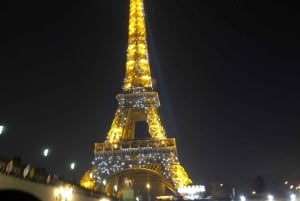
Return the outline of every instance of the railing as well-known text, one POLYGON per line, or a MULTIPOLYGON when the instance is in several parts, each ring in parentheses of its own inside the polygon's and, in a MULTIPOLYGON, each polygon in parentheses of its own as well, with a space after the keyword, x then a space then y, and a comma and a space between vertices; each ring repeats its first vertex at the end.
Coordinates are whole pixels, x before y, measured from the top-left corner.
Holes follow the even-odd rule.
POLYGON ((167 139, 162 139, 158 140, 154 139, 140 140, 135 140, 123 141, 115 143, 103 142, 105 143, 94 143, 94 153, 97 154, 102 154, 114 152, 127 152, 125 153, 132 152, 132 154, 134 154, 140 152, 173 152, 177 155, 176 142, 175 138, 165 138, 167 139))
POLYGON ((137 93, 133 93, 135 92, 130 93, 118 94, 117 97, 118 100, 121 105, 127 108, 142 108, 156 106, 154 107, 159 107, 160 104, 157 92, 152 91, 144 92, 146 91, 140 92, 140 91, 137 93), (140 104, 141 101, 144 104, 140 104))
POLYGON ((109 156, 116 155, 120 156, 125 155, 136 156, 140 154, 161 153, 165 153, 169 154, 172 153, 176 155, 177 155, 177 151, 175 138, 165 138, 167 139, 155 140, 157 139, 140 140, 120 141, 122 142, 112 143, 107 142, 101 143, 94 143, 94 152, 95 156, 109 156))
POLYGON ((75 193, 76 193, 88 196, 98 197, 103 196, 103 194, 98 192, 93 192, 92 196, 90 190, 91 189, 86 189, 74 183, 65 180, 57 175, 54 175, 49 173, 42 169, 36 168, 38 169, 36 169, 32 167, 28 168, 28 165, 21 164, 19 161, 1 158, 0 159, 0 174, 3 174, 34 182, 46 184, 56 186, 72 186, 74 194, 75 193))
MULTIPOLYGON (((13 176, 18 177, 25 179, 29 179, 35 181, 35 182, 46 183, 50 183, 51 179, 50 181, 49 173, 46 172, 42 169, 34 169, 34 168, 27 165, 27 166, 22 164, 17 161, 14 160, 0 159, 0 172, 3 173, 13 176), (27 171, 28 169, 28 173, 27 171)), ((53 177, 52 179, 58 180, 58 179, 55 175, 54 177, 52 176, 53 177)))

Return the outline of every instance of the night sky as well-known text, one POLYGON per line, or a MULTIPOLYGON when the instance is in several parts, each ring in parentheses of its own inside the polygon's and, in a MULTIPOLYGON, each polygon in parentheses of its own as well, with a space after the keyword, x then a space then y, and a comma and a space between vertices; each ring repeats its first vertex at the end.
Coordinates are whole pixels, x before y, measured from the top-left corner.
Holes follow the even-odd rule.
MULTIPOLYGON (((230 183, 242 178, 250 180, 262 175, 266 182, 278 179, 300 179, 299 144, 300 120, 300 86, 299 82, 300 70, 299 8, 288 1, 230 0, 145 0, 149 55, 152 75, 157 81, 157 88, 161 103, 159 111, 167 136, 176 138, 180 162, 195 184, 204 184, 214 181, 230 183)), ((9 159, 19 155, 24 163, 30 163, 35 167, 45 163, 47 170, 66 177, 74 176, 79 180, 85 171, 90 168, 93 157, 93 142, 104 142, 118 105, 115 95, 120 94, 125 71, 128 22, 128 0, 92 1, 62 1, 58 4, 52 1, 11 1, 1 4, 0 87, 0 123, 6 127, 0 138, 0 155, 9 159), (46 147, 52 149, 46 160, 42 155, 42 150, 46 147), (72 172, 68 166, 72 161, 76 161, 76 168, 72 172)))

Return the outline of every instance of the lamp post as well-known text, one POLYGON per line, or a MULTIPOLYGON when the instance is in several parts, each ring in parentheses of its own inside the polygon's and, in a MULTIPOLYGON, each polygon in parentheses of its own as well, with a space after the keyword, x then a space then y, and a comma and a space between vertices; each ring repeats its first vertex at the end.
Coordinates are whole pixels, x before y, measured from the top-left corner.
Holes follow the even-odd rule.
POLYGON ((74 179, 73 182, 76 183, 76 180, 74 174, 73 176, 73 172, 76 166, 76 163, 75 162, 71 162, 70 165, 70 169, 72 173, 71 174, 71 180, 74 179), (73 179, 73 177, 74 177, 74 178, 73 179))
POLYGON ((50 152, 50 149, 49 148, 45 148, 45 150, 44 148, 42 152, 43 158, 42 171, 45 171, 46 167, 45 169, 46 163, 46 159, 48 156, 50 152))
POLYGON ((106 187, 107 181, 105 178, 102 182, 102 186, 101 187, 102 191, 106 196, 106 187))
POLYGON ((150 183, 147 183, 146 185, 147 191, 148 201, 150 201, 151 200, 150 195, 150 190, 151 186, 150 183))
POLYGON ((89 180, 90 188, 90 195, 93 195, 92 186, 93 173, 91 171, 89 174, 90 182, 89 180))

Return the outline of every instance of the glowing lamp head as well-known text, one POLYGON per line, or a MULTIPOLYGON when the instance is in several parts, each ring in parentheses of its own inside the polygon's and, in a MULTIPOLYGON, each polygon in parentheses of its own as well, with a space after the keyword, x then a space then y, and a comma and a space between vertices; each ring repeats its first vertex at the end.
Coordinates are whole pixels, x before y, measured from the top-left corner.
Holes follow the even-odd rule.
POLYGON ((70 165, 70 169, 73 170, 75 169, 75 164, 76 166, 75 162, 72 162, 70 165))
POLYGON ((5 126, 0 125, 0 135, 3 133, 4 127, 5 126))

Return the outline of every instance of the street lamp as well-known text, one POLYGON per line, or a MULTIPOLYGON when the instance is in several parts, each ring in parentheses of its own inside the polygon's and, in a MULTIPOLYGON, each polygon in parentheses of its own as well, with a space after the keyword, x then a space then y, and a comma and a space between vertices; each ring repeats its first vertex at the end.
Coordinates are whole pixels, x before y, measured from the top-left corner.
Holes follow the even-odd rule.
POLYGON ((90 181, 89 180, 90 188, 90 195, 94 194, 93 193, 92 189, 92 185, 93 173, 91 172, 89 173, 90 181))
POLYGON ((4 130, 4 126, 2 125, 0 125, 0 136, 2 134, 4 130))
POLYGON ((147 183, 146 186, 147 189, 148 201, 152 200, 150 198, 150 190, 151 186, 150 183, 147 183))
POLYGON ((74 170, 76 165, 75 162, 72 162, 70 165, 70 169, 73 170, 74 170))
POLYGON ((70 166, 71 172, 72 170, 71 177, 71 181, 73 178, 73 182, 76 183, 75 174, 73 172, 74 168, 75 170, 76 164, 75 162, 71 162, 70 166))
POLYGON ((46 164, 46 159, 48 156, 50 152, 50 149, 49 148, 45 148, 45 150, 44 148, 42 152, 43 158, 42 171, 45 171, 46 167, 45 168, 46 164))
POLYGON ((43 156, 46 157, 48 156, 50 150, 47 148, 46 147, 43 151, 43 156))

